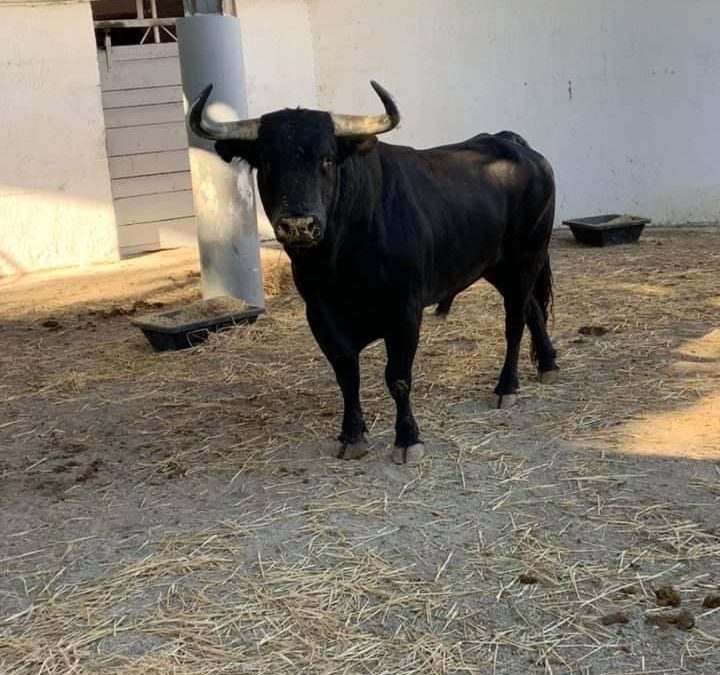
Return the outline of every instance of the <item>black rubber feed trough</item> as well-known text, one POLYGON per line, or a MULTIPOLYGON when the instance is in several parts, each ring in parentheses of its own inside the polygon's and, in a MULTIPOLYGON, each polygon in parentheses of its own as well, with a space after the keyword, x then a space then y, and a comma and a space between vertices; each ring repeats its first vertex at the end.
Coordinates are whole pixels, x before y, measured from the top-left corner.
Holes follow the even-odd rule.
POLYGON ((617 214, 608 214, 598 216, 565 220, 563 224, 568 225, 579 243, 591 246, 603 246, 636 242, 640 237, 645 225, 649 223, 650 219, 633 216, 617 214))
POLYGON ((132 324, 140 329, 156 351, 179 350, 192 347, 202 343, 207 339, 210 333, 219 332, 238 325, 254 323, 259 315, 265 312, 263 308, 252 306, 233 298, 223 297, 199 301, 179 309, 150 314, 131 320, 132 324))

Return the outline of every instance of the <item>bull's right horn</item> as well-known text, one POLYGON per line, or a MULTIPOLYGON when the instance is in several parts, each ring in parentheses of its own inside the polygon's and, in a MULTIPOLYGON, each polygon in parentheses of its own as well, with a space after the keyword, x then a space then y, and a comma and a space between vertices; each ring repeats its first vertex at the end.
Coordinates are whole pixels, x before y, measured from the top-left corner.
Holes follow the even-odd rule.
POLYGON ((252 119, 222 123, 220 122, 207 121, 203 119, 203 111, 213 88, 212 84, 206 87, 191 105, 188 114, 188 123, 193 132, 199 137, 214 141, 225 140, 256 140, 258 136, 260 123, 259 119, 252 119))

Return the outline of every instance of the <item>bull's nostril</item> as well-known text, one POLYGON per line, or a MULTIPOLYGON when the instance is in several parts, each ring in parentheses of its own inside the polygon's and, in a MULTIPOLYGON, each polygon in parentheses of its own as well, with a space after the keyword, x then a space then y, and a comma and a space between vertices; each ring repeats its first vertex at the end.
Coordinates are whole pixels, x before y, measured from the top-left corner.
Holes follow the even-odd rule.
POLYGON ((320 240, 322 229, 321 224, 317 222, 315 217, 283 217, 278 219, 274 225, 275 234, 278 241, 284 244, 310 245, 320 240))

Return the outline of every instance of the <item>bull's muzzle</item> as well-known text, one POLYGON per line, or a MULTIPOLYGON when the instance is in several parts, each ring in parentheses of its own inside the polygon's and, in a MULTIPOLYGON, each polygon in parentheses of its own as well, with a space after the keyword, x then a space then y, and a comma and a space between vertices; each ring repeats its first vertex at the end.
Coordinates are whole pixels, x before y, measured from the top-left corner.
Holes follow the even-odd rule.
POLYGON ((321 235, 321 226, 317 219, 311 216, 306 217, 281 217, 276 223, 274 227, 276 236, 279 242, 290 246, 303 247, 309 247, 318 243, 321 235))

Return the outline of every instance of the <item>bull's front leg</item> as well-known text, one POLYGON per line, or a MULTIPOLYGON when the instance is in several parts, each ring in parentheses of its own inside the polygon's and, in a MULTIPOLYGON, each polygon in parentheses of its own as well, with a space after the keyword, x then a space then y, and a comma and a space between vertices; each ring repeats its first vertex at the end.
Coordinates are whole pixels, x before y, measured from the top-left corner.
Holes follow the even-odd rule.
POLYGON ((359 354, 355 354, 342 357, 329 358, 342 393, 344 408, 341 432, 339 437, 340 445, 337 456, 341 459, 359 459, 368 453, 368 446, 365 436, 367 429, 364 421, 359 394, 359 354))
POLYGON ((333 368, 343 399, 344 410, 341 431, 339 438, 340 444, 337 456, 345 460, 362 458, 368 451, 368 445, 365 436, 366 429, 360 402, 359 350, 355 348, 348 336, 338 327, 331 314, 321 305, 307 305, 307 316, 310 326, 318 344, 333 368))
POLYGON ((421 311, 410 316, 406 316, 402 322, 393 326, 385 339, 387 354, 387 364, 385 374, 388 389, 396 404, 396 434, 392 457, 396 464, 417 463, 424 456, 424 447, 419 436, 419 430, 412 411, 410 398, 412 387, 412 369, 418 343, 421 320, 421 311))

